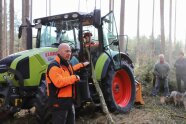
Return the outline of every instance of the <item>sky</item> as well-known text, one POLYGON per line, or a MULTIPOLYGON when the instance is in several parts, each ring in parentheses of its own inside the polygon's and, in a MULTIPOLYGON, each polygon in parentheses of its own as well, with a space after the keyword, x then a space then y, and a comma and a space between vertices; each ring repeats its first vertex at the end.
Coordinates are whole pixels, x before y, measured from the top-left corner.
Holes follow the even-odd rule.
MULTIPOLYGON (((109 11, 109 0, 97 0, 86 0, 51 0, 51 15, 53 15, 70 12, 75 11, 85 12, 89 12, 93 10, 95 7, 95 2, 96 4, 96 8, 101 8, 102 14, 102 16, 108 13, 109 11), (79 1, 80 1, 80 5, 78 8, 78 6, 79 1)), ((126 34, 130 37, 135 37, 137 33, 137 8, 138 0, 125 0, 125 30, 124 28, 125 34, 126 34)), ((152 14, 153 0, 140 0, 140 36, 150 36, 152 32, 152 14)), ((177 33, 176 34, 177 40, 181 41, 185 41, 186 33, 186 13, 185 15, 186 9, 186 0, 177 0, 177 18, 176 29, 177 33)), ((37 0, 33 0, 33 4, 32 19, 42 17, 49 15, 49 10, 46 12, 46 0, 37 0)), ((161 0, 155 0, 155 8, 154 33, 157 37, 160 33, 160 20, 159 1, 161 0)), ((168 39, 169 33, 169 1, 171 0, 164 0, 165 2, 165 12, 164 10, 165 16, 165 35, 166 39, 168 39)), ((115 15, 116 21, 117 19, 118 30, 119 32, 120 12, 120 0, 114 0, 115 2, 114 9, 115 15)), ((17 14, 21 16, 21 0, 15 0, 15 7, 17 14)), ((174 37, 174 22, 175 0, 172 0, 173 7, 172 14, 172 40, 174 37)), ((47 0, 48 1, 47 5, 49 5, 49 0, 47 0)))

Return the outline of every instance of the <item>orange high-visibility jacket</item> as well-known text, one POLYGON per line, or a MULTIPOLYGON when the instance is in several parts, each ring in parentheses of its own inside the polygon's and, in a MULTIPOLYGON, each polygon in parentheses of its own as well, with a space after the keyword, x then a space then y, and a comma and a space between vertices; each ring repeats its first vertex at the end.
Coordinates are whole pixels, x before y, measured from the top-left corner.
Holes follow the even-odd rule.
POLYGON ((54 85, 58 90, 58 92, 56 92, 56 96, 59 98, 72 98, 74 94, 73 93, 73 88, 72 84, 73 84, 78 81, 79 81, 76 75, 74 75, 74 71, 78 70, 85 65, 82 64, 84 63, 75 64, 77 65, 71 66, 70 64, 66 64, 65 65, 64 60, 60 59, 58 55, 57 57, 56 55, 55 60, 59 65, 59 67, 54 65, 54 66, 51 67, 46 74, 47 90, 47 95, 50 96, 50 89, 51 91, 49 84, 50 86, 52 82, 54 85))

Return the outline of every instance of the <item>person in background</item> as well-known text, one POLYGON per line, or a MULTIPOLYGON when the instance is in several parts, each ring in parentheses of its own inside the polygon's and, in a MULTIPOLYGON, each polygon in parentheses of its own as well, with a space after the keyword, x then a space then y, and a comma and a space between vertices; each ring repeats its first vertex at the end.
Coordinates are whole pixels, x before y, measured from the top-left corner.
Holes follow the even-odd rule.
POLYGON ((90 43, 92 39, 92 33, 88 32, 84 33, 84 38, 83 36, 85 44, 88 43, 90 43))
POLYGON ((155 87, 153 88, 152 95, 155 96, 156 96, 159 91, 160 86, 161 82, 164 86, 164 96, 168 96, 169 94, 169 87, 168 80, 168 76, 170 69, 169 64, 166 62, 163 54, 160 54, 159 57, 159 62, 155 64, 154 70, 154 74, 156 79, 155 83, 155 87))
POLYGON ((76 71, 88 65, 89 63, 90 62, 79 63, 73 66, 69 63, 71 56, 71 50, 70 46, 66 43, 63 43, 58 46, 57 57, 56 55, 55 60, 50 63, 47 70, 46 76, 47 90, 47 94, 49 97, 49 104, 51 109, 52 117, 52 123, 55 124, 74 124, 75 122, 75 110, 74 106, 75 92, 75 86, 74 84, 78 82, 81 78, 79 76, 74 74, 74 71, 76 71))
POLYGON ((174 66, 176 69, 176 74, 177 86, 177 90, 180 92, 182 92, 181 85, 181 81, 185 82, 184 83, 184 89, 186 92, 186 58, 184 56, 184 52, 182 51, 180 51, 179 56, 174 65, 174 66))

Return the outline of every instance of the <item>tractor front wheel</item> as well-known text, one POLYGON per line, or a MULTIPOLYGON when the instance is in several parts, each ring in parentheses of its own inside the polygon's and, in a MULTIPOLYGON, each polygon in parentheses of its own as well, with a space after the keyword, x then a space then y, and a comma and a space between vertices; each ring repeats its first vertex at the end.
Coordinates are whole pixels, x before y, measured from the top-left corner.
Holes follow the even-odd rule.
POLYGON ((129 111, 133 105, 135 100, 135 82, 134 78, 133 73, 129 66, 125 64, 125 65, 122 66, 122 69, 115 71, 114 72, 113 66, 110 66, 107 73, 106 77, 102 83, 103 84, 102 87, 103 93, 108 107, 111 112, 115 112, 116 111, 125 113, 129 111))

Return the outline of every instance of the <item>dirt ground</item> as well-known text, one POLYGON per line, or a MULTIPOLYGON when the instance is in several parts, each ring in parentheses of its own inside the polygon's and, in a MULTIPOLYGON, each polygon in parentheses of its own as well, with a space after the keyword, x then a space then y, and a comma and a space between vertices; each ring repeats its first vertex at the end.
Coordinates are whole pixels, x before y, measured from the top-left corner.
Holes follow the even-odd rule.
MULTIPOLYGON (((172 104, 170 103, 165 105, 164 103, 163 106, 160 102, 160 97, 158 96, 154 97, 150 96, 150 93, 146 91, 144 92, 143 93, 143 98, 145 102, 145 105, 134 105, 130 112, 123 114, 114 114, 112 113, 113 120, 115 121, 115 124, 186 124, 186 112, 182 104, 180 107, 175 107, 172 102, 172 104)), ((103 113, 99 112, 95 112, 94 114, 89 114, 88 112, 84 114, 86 115, 78 116, 80 117, 76 118, 76 123, 79 124, 108 124, 106 117, 103 113)), ((25 118, 9 120, 2 124, 33 124, 32 117, 27 117, 25 118)))
MULTIPOLYGON (((141 106, 139 105, 135 105, 129 113, 123 114, 112 114, 112 116, 116 124, 186 124, 186 111, 184 111, 184 107, 183 106, 177 107, 176 108, 173 104, 163 105, 160 103, 160 97, 156 96, 158 97, 145 96, 147 97, 144 97, 145 103, 146 104, 141 106)), ((92 118, 86 116, 78 118, 77 124, 107 124, 106 118, 103 114, 99 113, 95 113, 98 114, 92 118)))

